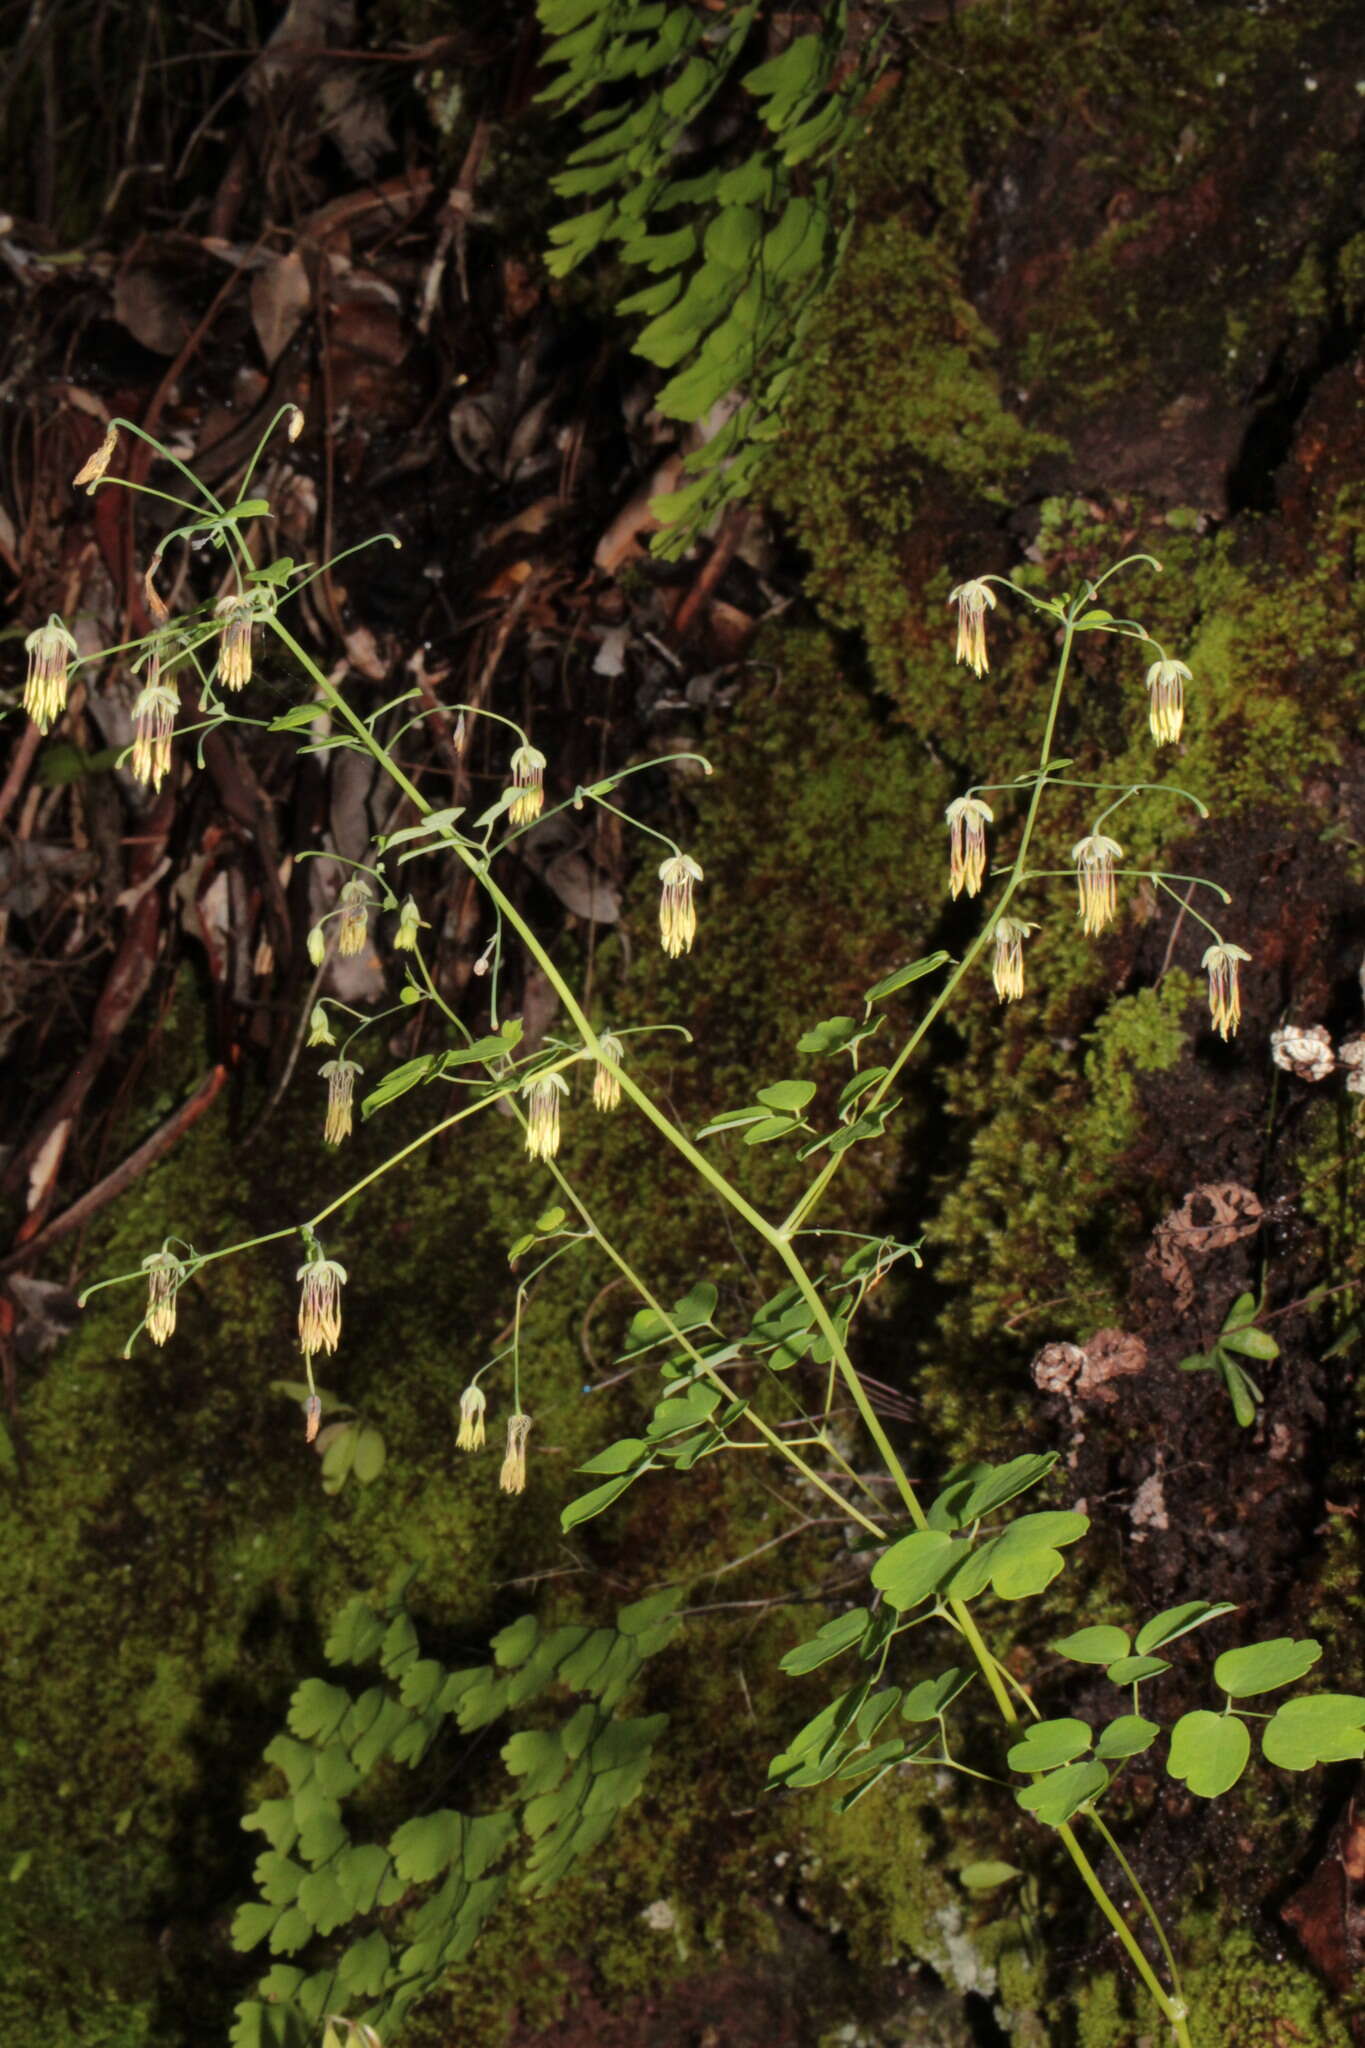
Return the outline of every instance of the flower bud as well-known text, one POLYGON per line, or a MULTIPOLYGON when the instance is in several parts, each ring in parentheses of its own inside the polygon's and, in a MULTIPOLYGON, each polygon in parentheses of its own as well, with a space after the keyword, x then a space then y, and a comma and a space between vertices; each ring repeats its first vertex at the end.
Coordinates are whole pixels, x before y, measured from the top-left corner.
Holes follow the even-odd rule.
POLYGON ((418 931, 426 926, 426 921, 422 919, 414 899, 408 895, 400 908, 398 929, 394 939, 395 950, 417 950, 418 931))
POLYGON ((102 441, 87 459, 73 479, 73 487, 86 486, 88 493, 93 494, 99 482, 104 478, 118 443, 118 428, 111 424, 107 429, 102 441))

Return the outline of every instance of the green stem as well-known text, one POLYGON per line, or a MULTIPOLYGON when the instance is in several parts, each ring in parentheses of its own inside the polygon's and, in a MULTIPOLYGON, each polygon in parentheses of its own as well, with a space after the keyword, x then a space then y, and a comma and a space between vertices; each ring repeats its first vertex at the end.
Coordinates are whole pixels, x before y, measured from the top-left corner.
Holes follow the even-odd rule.
POLYGON ((1184 2000, 1166 1991, 1118 1909, 1113 1903, 1069 1824, 1064 1824, 1057 1831, 1067 1849, 1073 1863, 1095 1902, 1117 1936, 1142 1980, 1173 2030, 1178 2048, 1191 2048, 1184 2000))
POLYGON ((1170 1975, 1172 1987, 1176 1997, 1183 2000, 1183 1989, 1177 1963, 1162 1924, 1147 1894, 1118 1842, 1097 1810, 1092 1807, 1087 1809, 1088 1815, 1123 1871, 1158 1940, 1170 1975))

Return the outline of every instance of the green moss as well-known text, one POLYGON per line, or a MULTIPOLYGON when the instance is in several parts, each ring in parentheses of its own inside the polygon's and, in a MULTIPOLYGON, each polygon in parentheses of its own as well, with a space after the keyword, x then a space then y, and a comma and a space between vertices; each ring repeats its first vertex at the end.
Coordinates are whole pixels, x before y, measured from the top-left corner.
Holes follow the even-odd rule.
MULTIPOLYGON (((1328 1991, 1315 1977, 1288 1959, 1272 1960, 1244 1929, 1227 1934, 1214 1920, 1193 1916, 1188 1927, 1188 1961, 1183 1969, 1193 2048, 1295 2048, 1310 2041, 1314 2048, 1349 2048, 1351 2036, 1328 1991)), ((1129 1989, 1109 1973, 1099 1973, 1079 1990, 1077 2048, 1137 2048, 1152 2037, 1151 2013, 1134 2013, 1129 1989)))

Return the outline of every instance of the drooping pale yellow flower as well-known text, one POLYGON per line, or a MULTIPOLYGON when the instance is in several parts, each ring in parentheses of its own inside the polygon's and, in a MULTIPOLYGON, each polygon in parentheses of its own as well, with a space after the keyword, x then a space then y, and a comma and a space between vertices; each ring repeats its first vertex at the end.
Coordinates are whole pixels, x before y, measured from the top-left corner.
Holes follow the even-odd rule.
POLYGON ((344 957, 354 957, 363 951, 367 933, 368 910, 371 900, 370 886, 364 878, 355 876, 342 887, 339 898, 340 913, 338 923, 338 952, 344 957))
POLYGON ((91 495, 105 475, 118 443, 118 429, 110 424, 101 443, 86 460, 73 479, 73 488, 84 486, 91 495))
POLYGON ((1022 999, 1024 991, 1023 945, 1029 933, 1037 926, 1005 915, 997 920, 992 934, 994 948, 992 964, 992 978, 999 1000, 1003 1002, 1022 999))
POLYGON ((528 1103, 525 1149, 532 1158, 548 1161, 556 1157, 560 1144, 560 1098, 569 1093, 569 1084, 559 1072, 550 1072, 534 1076, 523 1083, 522 1092, 528 1103))
POLYGON ((178 690, 160 678, 159 665, 154 663, 149 679, 139 694, 133 706, 134 739, 130 764, 133 776, 157 791, 170 771, 172 760, 172 736, 179 705, 178 690))
POLYGON ((253 667, 252 646, 252 629, 258 612, 255 601, 250 592, 224 596, 215 607, 215 615, 223 621, 217 671, 219 682, 229 691, 238 691, 250 681, 253 667))
POLYGON ((1239 966, 1253 956, 1234 944, 1218 940, 1205 951, 1201 964, 1207 973, 1210 1009, 1213 1026, 1225 1041, 1237 1031, 1241 1015, 1239 966))
POLYGON ((702 868, 690 855, 678 853, 663 860, 658 871, 662 887, 660 910, 660 927, 663 950, 669 957, 676 958, 691 950, 697 929, 697 919, 693 893, 695 884, 704 878, 702 868))
POLYGON ((56 615, 51 615, 46 625, 26 636, 25 645, 28 663, 24 694, 24 708, 40 732, 45 734, 66 708, 70 663, 78 651, 77 642, 56 615))
POLYGON ((329 1014, 324 1003, 319 1002, 313 1006, 310 1015, 307 1044, 309 1048, 320 1046, 334 1047, 337 1042, 331 1028, 329 1014))
POLYGON ((522 1494, 526 1485, 526 1446, 533 1419, 518 1410, 509 1417, 506 1450, 499 1477, 500 1490, 509 1494, 522 1494))
POLYGON ((347 1278, 346 1271, 338 1262, 324 1258, 319 1253, 307 1260, 295 1276, 302 1283, 298 1322, 301 1351, 310 1357, 321 1351, 335 1352, 339 1341, 341 1325, 341 1289, 347 1278))
POLYGON ((1189 668, 1179 661, 1162 659, 1149 666, 1145 682, 1149 693, 1149 720, 1151 733, 1158 744, 1175 744, 1181 736, 1184 711, 1184 683, 1192 678, 1189 668))
POLYGON ((483 1390, 475 1383, 467 1387, 461 1395, 459 1405, 459 1423, 456 1440, 457 1446, 462 1451, 471 1452, 482 1448, 486 1440, 485 1418, 487 1402, 483 1390))
POLYGON ((318 1072, 329 1083, 324 1134, 324 1142, 335 1147, 351 1135, 355 1079, 364 1069, 357 1063, 344 1058, 325 1062, 318 1072))
POLYGON ((164 1345, 175 1330, 178 1291, 185 1278, 185 1268, 181 1260, 168 1250, 164 1249, 143 1259, 142 1266, 148 1277, 148 1305, 146 1315, 146 1327, 153 1342, 159 1346, 164 1345))
POLYGON ((400 907, 398 929, 394 939, 395 950, 417 950, 418 933, 425 925, 414 899, 409 895, 400 907))
POLYGON ((623 1062, 624 1049, 619 1039, 612 1033, 603 1033, 598 1040, 603 1057, 595 1065, 592 1094, 593 1105, 598 1111, 609 1112, 618 1107, 621 1097, 621 1084, 619 1074, 612 1070, 623 1062))
POLYGON ((1076 867, 1079 893, 1079 906, 1085 935, 1098 935, 1115 919, 1117 908, 1117 894, 1114 867, 1115 860, 1122 857, 1122 849, 1117 842, 1101 834, 1091 834, 1077 842, 1071 850, 1071 858, 1076 867))
POLYGON ((513 786, 518 793, 509 807, 509 822, 516 827, 530 824, 541 812, 544 800, 543 783, 546 757, 528 744, 523 744, 512 754, 511 763, 513 786))
POLYGON ((981 890, 986 868, 986 824, 993 821, 993 811, 983 800, 969 796, 955 799, 947 808, 945 816, 950 828, 950 893, 955 900, 963 891, 969 896, 975 896, 981 890))
POLYGON ((320 922, 311 927, 307 936, 306 947, 310 963, 316 968, 321 968, 326 960, 327 952, 327 935, 325 924, 320 922))
POLYGON ((958 625, 956 661, 967 663, 979 677, 989 669, 985 624, 985 611, 988 605, 993 610, 998 600, 984 579, 972 579, 956 587, 949 595, 948 602, 958 604, 958 625))

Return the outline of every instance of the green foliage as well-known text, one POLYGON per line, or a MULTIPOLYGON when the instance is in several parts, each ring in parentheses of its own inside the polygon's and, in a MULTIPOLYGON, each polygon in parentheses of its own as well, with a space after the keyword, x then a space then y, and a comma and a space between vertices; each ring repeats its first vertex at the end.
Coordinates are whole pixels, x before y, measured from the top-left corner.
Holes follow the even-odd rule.
POLYGON ((824 12, 820 32, 800 34, 766 62, 741 70, 753 29, 767 17, 757 0, 736 0, 717 16, 673 0, 539 0, 546 64, 557 72, 541 98, 571 109, 596 96, 601 102, 582 122, 585 138, 550 182, 560 198, 585 198, 587 207, 551 229, 548 268, 561 278, 606 244, 628 266, 654 280, 624 293, 617 311, 646 320, 633 346, 644 359, 673 372, 654 400, 665 417, 696 424, 736 392, 730 413, 687 458, 682 486, 655 499, 651 508, 664 527, 653 545, 664 556, 680 555, 720 508, 750 492, 769 444, 779 435, 803 335, 836 269, 846 236, 831 169, 861 126, 858 106, 875 72, 880 35, 844 62, 848 10, 842 3, 824 12), (708 110, 735 84, 757 141, 749 154, 700 137, 708 110))
POLYGON ((358 1598, 341 1611, 326 1646, 333 1668, 379 1665, 380 1681, 357 1693, 320 1677, 303 1680, 291 1699, 287 1728, 265 1750, 265 1760, 284 1776, 287 1794, 262 1800, 241 1822, 270 1843, 254 1867, 260 1898, 240 1906, 231 1929, 234 1946, 288 1956, 313 1946, 316 1968, 275 1966, 238 2010, 232 2048, 306 2039, 324 2012, 342 2015, 363 2000, 356 2021, 389 2034, 446 1970, 466 1957, 516 1875, 511 1854, 519 1834, 527 1841, 519 1888, 534 1897, 550 1888, 603 1839, 642 1784, 667 1717, 626 1718, 616 1712, 647 1660, 674 1638, 681 1591, 674 1588, 621 1608, 614 1628, 563 1627, 548 1631, 529 1613, 492 1638, 493 1663, 452 1670, 422 1655, 411 1617, 400 1603, 381 1612, 358 1598), (505 1806, 477 1814, 422 1806, 382 1843, 354 1841, 341 1809, 387 1761, 418 1770, 450 1718, 464 1734, 493 1725, 553 1688, 585 1696, 560 1727, 524 1729, 509 1736, 500 1754, 516 1788, 505 1806))
POLYGON ((1187 1372, 1210 1371, 1220 1374, 1241 1427, 1252 1427, 1265 1396, 1240 1360, 1245 1357, 1269 1361, 1279 1356, 1279 1345, 1269 1332, 1254 1327, 1254 1319, 1261 1309, 1252 1293, 1243 1293, 1232 1303, 1219 1334, 1209 1352, 1190 1356, 1180 1361, 1180 1369, 1187 1372))

